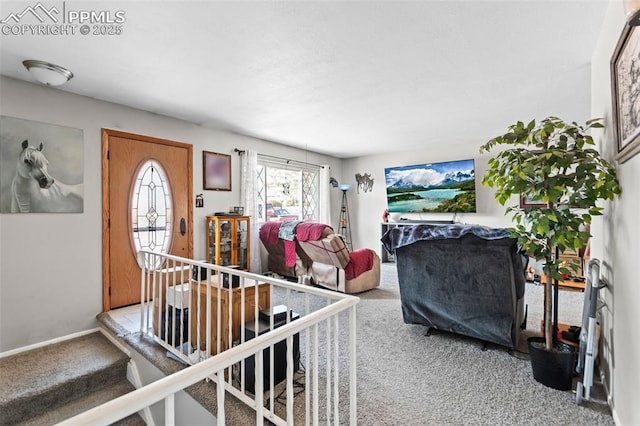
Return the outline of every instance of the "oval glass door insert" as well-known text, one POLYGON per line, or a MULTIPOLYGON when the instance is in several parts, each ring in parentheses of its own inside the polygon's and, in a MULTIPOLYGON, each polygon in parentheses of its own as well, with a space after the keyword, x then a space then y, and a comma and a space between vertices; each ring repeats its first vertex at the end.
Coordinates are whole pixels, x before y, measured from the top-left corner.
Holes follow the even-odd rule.
MULTIPOLYGON (((134 188, 131 201, 132 238, 136 253, 140 250, 147 250, 164 254, 168 253, 171 245, 172 201, 170 190, 165 171, 157 161, 148 160, 140 167, 134 182, 134 188)), ((157 265, 145 265, 156 268, 160 266, 159 261, 157 265)), ((137 258, 141 268, 140 259, 137 258)))

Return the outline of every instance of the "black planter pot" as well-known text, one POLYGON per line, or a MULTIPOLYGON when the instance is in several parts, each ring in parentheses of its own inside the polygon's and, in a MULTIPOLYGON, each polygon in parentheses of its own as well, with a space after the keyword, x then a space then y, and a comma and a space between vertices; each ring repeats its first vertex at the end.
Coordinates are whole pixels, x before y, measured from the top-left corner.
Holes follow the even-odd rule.
POLYGON ((529 351, 533 374, 535 380, 549 387, 560 390, 571 390, 576 356, 575 349, 571 346, 561 342, 557 342, 556 345, 561 351, 547 351, 544 346, 545 344, 545 339, 541 337, 530 337, 528 340, 529 351), (532 342, 541 343, 541 345, 532 344, 532 342))

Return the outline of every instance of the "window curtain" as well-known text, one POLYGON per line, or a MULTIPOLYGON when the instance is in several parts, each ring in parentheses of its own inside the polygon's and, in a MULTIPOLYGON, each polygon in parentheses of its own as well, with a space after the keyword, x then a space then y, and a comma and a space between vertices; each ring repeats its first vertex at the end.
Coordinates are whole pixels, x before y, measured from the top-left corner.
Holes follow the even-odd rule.
POLYGON ((329 182, 330 180, 330 165, 324 165, 320 167, 319 178, 318 219, 319 223, 331 225, 331 201, 330 192, 331 186, 329 182))
POLYGON ((250 234, 250 271, 256 273, 262 273, 261 254, 257 219, 257 195, 256 191, 257 175, 257 152, 250 150, 245 150, 241 157, 241 180, 240 201, 244 208, 244 214, 251 217, 250 234))

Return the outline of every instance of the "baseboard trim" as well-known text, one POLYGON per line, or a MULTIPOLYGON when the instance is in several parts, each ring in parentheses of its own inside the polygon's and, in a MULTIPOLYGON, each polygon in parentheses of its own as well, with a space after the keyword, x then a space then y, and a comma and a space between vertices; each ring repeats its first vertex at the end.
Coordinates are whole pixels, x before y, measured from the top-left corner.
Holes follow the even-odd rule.
POLYGON ((91 329, 74 333, 45 341, 22 347, 0 353, 0 358, 2 358, 14 355, 42 347, 72 339, 100 331, 101 330, 98 328, 91 329))
POLYGON ((600 382, 602 383, 607 399, 607 403, 612 413, 613 420, 616 425, 620 425, 621 423, 618 417, 614 406, 613 399, 611 395, 611 391, 609 388, 609 383, 607 382, 605 374, 602 369, 599 369, 600 382))
POLYGON ((618 417, 616 410, 612 407, 611 406, 612 415, 614 422, 615 425, 622 425, 622 424, 618 417))

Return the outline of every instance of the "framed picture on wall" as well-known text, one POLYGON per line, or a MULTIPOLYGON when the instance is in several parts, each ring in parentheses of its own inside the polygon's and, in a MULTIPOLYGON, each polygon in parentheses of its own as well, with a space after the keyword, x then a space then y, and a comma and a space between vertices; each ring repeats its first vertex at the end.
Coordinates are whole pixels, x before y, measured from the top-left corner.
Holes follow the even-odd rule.
POLYGON ((0 213, 84 213, 84 131, 80 129, 0 115, 0 213))
POLYGON ((628 160, 640 151, 640 27, 625 25, 611 60, 613 125, 614 139, 617 145, 617 161, 623 162, 628 160))
POLYGON ((531 199, 531 198, 524 195, 525 194, 520 194, 520 208, 537 207, 545 207, 548 205, 541 200, 539 200, 531 199))
POLYGON ((231 155, 203 151, 203 188, 206 190, 231 191, 231 155))

